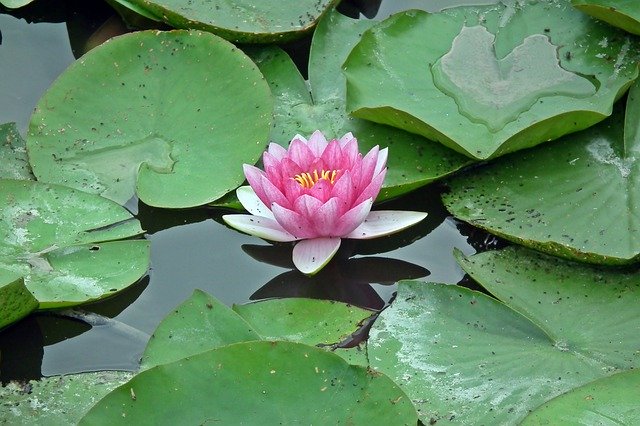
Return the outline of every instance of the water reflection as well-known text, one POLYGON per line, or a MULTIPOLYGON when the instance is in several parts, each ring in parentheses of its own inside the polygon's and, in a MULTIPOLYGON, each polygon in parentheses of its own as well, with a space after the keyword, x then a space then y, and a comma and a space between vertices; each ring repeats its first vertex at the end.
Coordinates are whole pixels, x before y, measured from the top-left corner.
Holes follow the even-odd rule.
POLYGON ((242 249, 253 258, 261 262, 290 269, 290 271, 281 274, 272 279, 250 296, 251 300, 288 297, 301 297, 339 301, 366 308, 378 310, 384 307, 388 300, 384 300, 370 284, 374 283, 390 285, 401 279, 411 279, 425 277, 430 273, 426 268, 402 260, 379 257, 350 258, 355 244, 349 240, 344 240, 344 243, 332 261, 317 274, 309 277, 296 270, 291 260, 292 245, 261 246, 255 245, 243 245, 242 249))

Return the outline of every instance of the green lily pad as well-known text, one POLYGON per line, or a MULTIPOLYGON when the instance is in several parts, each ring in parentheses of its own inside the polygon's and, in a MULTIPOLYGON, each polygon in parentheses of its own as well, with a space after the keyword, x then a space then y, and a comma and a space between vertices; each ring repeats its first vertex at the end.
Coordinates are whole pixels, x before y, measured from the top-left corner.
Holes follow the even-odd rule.
POLYGON ((638 389, 640 389, 640 371, 631 371, 617 374, 595 381, 560 396, 544 404, 529 414, 521 424, 523 426, 546 425, 560 424, 568 426, 617 425, 629 425, 640 424, 640 406, 638 402, 638 389))
POLYGON ((336 344, 358 330, 362 322, 373 312, 341 303, 307 299, 274 299, 243 305, 235 305, 233 310, 205 292, 196 290, 191 297, 180 305, 160 323, 149 342, 142 357, 141 368, 146 369, 158 365, 168 363, 229 344, 255 340, 287 340, 314 345, 324 345, 348 359, 355 359, 359 365, 363 363, 364 352, 354 349, 337 351, 336 344))
POLYGON ((355 116, 390 125, 427 137, 475 159, 486 159, 533 146, 588 127, 610 116, 612 105, 626 90, 638 75, 637 61, 640 50, 637 40, 572 8, 568 2, 542 2, 509 0, 493 6, 452 8, 436 14, 410 10, 393 16, 363 34, 361 41, 354 48, 343 66, 347 81, 347 110, 355 116))
POLYGON ((19 8, 31 3, 34 0, 0 0, 0 4, 1 4, 8 8, 12 9, 19 8))
POLYGON ((454 216, 510 240, 556 255, 596 263, 624 264, 640 260, 640 206, 635 195, 640 189, 640 88, 636 84, 630 92, 627 102, 626 118, 620 108, 606 121, 586 131, 565 137, 561 142, 510 156, 452 179, 450 183, 451 191, 443 196, 444 204, 454 216))
POLYGON ((372 311, 367 310, 335 301, 295 298, 287 298, 283 299, 276 299, 242 305, 234 305, 232 309, 243 318, 266 340, 288 340, 313 345, 319 345, 326 346, 335 345, 343 341, 362 326, 364 321, 372 315, 372 311))
POLYGON ((0 329, 1 329, 21 319, 33 311, 38 308, 38 302, 26 288, 23 281, 22 276, 12 272, 0 269, 0 329))
POLYGON ((145 274, 149 264, 149 244, 147 240, 111 241, 132 236, 142 233, 139 222, 126 210, 112 201, 66 187, 30 181, 10 180, 0 180, 0 267, 23 276, 26 287, 38 300, 40 309, 68 306, 95 300, 112 295, 128 286, 145 274))
POLYGON ((208 31, 235 42, 260 43, 283 42, 300 37, 312 30, 321 16, 340 1, 338 0, 280 0, 276 2, 254 2, 242 0, 128 0, 126 2, 137 6, 162 19, 166 23, 176 28, 190 28, 208 31))
POLYGON ((34 178, 31 172, 26 151, 25 141, 23 140, 18 131, 15 123, 7 123, 0 125, 0 179, 16 179, 33 180, 34 178))
POLYGON ((409 281, 400 282, 397 297, 388 310, 383 311, 370 332, 368 351, 371 366, 387 374, 401 386, 413 401, 423 422, 446 420, 460 424, 516 424, 533 409, 551 398, 596 379, 639 366, 637 335, 640 323, 637 313, 637 301, 640 294, 640 279, 636 271, 623 272, 577 264, 522 249, 510 249, 499 252, 489 252, 474 256, 462 262, 464 269, 503 302, 480 293, 456 286, 409 281))
POLYGON ((454 172, 470 163, 469 159, 435 143, 407 132, 349 116, 345 109, 346 99, 345 79, 340 68, 352 47, 356 44, 362 32, 371 27, 375 21, 353 20, 333 10, 321 20, 314 34, 309 61, 309 88, 288 55, 275 46, 249 51, 268 81, 275 98, 274 124, 271 134, 271 140, 286 147, 295 134, 309 135, 319 129, 329 138, 339 138, 351 131, 359 142, 361 151, 365 152, 376 145, 389 148, 388 171, 378 200, 388 199, 410 191, 454 172))
POLYGON ((146 347, 141 362, 141 368, 146 369, 158 365, 168 363, 212 349, 229 344, 262 339, 252 327, 228 307, 213 297, 200 290, 195 290, 191 297, 180 305, 159 324, 146 347))
POLYGON ((365 368, 348 364, 339 356, 311 346, 289 342, 254 341, 230 345, 208 351, 174 363, 161 365, 142 372, 97 403, 79 424, 203 424, 209 422, 224 424, 297 424, 417 424, 415 410, 406 395, 386 375, 374 373, 365 368))
POLYGON ((572 0, 572 5, 579 10, 619 28, 634 34, 640 35, 640 3, 635 0, 572 0))
POLYGON ((161 207, 189 207, 211 202, 237 187, 244 179, 241 164, 256 162, 267 141, 272 113, 272 101, 268 86, 254 63, 233 45, 211 34, 194 31, 144 31, 117 37, 89 52, 66 70, 40 100, 30 122, 27 144, 31 165, 38 180, 63 184, 109 198, 123 204, 135 194, 146 204, 161 207))
POLYGON ((14 382, 0 388, 0 424, 63 426, 77 423, 90 407, 112 390, 124 383, 132 377, 134 373, 119 371, 104 371, 72 375, 54 376, 21 384, 14 382))

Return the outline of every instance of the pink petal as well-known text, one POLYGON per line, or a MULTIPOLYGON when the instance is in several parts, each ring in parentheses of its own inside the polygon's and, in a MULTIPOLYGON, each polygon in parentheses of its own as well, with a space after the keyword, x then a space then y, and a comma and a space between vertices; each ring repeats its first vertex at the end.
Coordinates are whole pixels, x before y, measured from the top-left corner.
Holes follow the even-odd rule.
POLYGON ((363 223, 350 233, 344 236, 345 238, 362 239, 369 239, 391 234, 407 228, 423 220, 427 215, 427 213, 410 211, 372 211, 367 217, 363 223))
POLYGON ((299 165, 287 157, 281 161, 280 166, 280 174, 283 180, 294 177, 299 174, 308 171, 302 169, 299 165))
MULTIPOLYGON (((290 208, 291 205, 281 190, 265 176, 262 176, 260 181, 265 198, 260 197, 263 202, 268 206, 272 205, 273 203, 277 203, 286 208, 290 208)), ((260 195, 256 190, 256 193, 259 197, 260 195)))
POLYGON ((354 197, 350 171, 347 170, 339 176, 332 187, 330 196, 331 198, 335 197, 339 199, 340 215, 350 209, 353 204, 353 199, 354 197))
POLYGON ((321 201, 307 194, 303 194, 295 200, 293 207, 296 212, 304 216, 309 219, 313 217, 323 204, 321 201))
POLYGON ((223 215, 222 218, 228 225, 242 232, 272 241, 283 242, 295 241, 297 238, 290 234, 284 229, 274 220, 268 218, 249 215, 234 214, 230 215, 223 215))
POLYGON ((315 210, 314 214, 310 218, 318 234, 319 235, 331 237, 340 237, 336 224, 340 217, 339 212, 339 200, 336 198, 332 198, 315 210))
POLYGON ((295 246, 293 250, 293 261, 296 268, 306 275, 313 275, 322 269, 332 258, 338 250, 341 242, 341 238, 317 238, 299 241, 295 246))
POLYGON ((360 155, 359 153, 357 140, 354 138, 348 139, 344 141, 341 139, 342 150, 343 156, 343 160, 348 164, 347 168, 351 168, 356 162, 360 155))
POLYGON ((379 148, 376 144, 369 152, 368 152, 362 160, 361 164, 361 168, 360 181, 356 183, 359 188, 364 188, 373 179, 374 173, 377 163, 379 148))
POLYGON ((254 190, 249 186, 242 186, 237 189, 236 192, 238 199, 242 205, 247 211, 253 215, 274 219, 272 212, 268 208, 256 194, 254 190))
POLYGON ((349 234, 355 229, 367 218, 373 203, 373 199, 368 199, 352 208, 339 218, 337 228, 338 235, 343 237, 348 234, 349 234))
POLYGON ((283 158, 287 156, 288 152, 285 148, 278 144, 274 143, 270 143, 267 152, 272 156, 279 161, 283 159, 283 158))
POLYGON ((328 144, 321 157, 328 169, 334 170, 346 167, 342 165, 342 150, 338 141, 334 140, 328 144))
POLYGON ((294 162, 304 171, 308 171, 311 164, 314 161, 315 157, 310 149, 306 143, 301 141, 298 139, 293 139, 289 147, 288 154, 289 158, 294 162))
POLYGON ((323 203, 327 201, 330 197, 333 185, 328 180, 324 179, 320 179, 313 187, 308 190, 308 194, 318 199, 323 203))
POLYGON ((385 149, 380 150, 378 156, 376 167, 374 172, 374 176, 380 173, 386 165, 387 160, 388 156, 388 148, 383 148, 385 149))
POLYGON ((262 157, 264 169, 265 171, 270 168, 277 170, 280 168, 280 162, 282 159, 276 157, 268 152, 264 152, 262 157))
POLYGON ((268 206, 271 202, 268 200, 262 187, 262 178, 266 175, 263 171, 254 166, 248 164, 244 164, 243 167, 244 174, 249 184, 253 189, 258 197, 268 206))
POLYGON ((358 197, 353 204, 357 204, 362 202, 367 199, 375 199, 377 196, 380 190, 386 174, 386 168, 382 172, 375 176, 373 180, 366 186, 358 196, 358 197))
POLYGON ((316 130, 311 136, 308 141, 308 145, 311 150, 316 157, 320 157, 327 146, 327 140, 323 134, 320 130, 316 130))
POLYGON ((271 211, 272 211, 276 220, 287 232, 296 237, 296 239, 314 238, 318 236, 315 232, 312 224, 306 217, 292 210, 283 207, 274 202, 271 207, 271 211))
POLYGON ((298 183, 295 179, 291 178, 287 178, 283 183, 283 189, 285 196, 291 205, 294 205, 296 199, 306 193, 307 190, 298 183))

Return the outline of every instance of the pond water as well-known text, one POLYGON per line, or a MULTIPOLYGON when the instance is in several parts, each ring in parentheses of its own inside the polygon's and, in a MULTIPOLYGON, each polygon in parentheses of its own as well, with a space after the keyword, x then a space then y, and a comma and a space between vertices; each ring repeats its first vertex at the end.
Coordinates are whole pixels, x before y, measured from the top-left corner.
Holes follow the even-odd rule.
MULTIPOLYGON (((483 232, 450 219, 440 200, 441 185, 434 184, 402 199, 387 203, 384 208, 426 211, 430 214, 423 223, 398 235, 374 241, 346 244, 339 254, 344 260, 335 261, 314 279, 308 278, 288 268, 291 251, 289 245, 273 247, 257 238, 243 235, 220 223, 222 211, 209 208, 174 211, 152 208, 133 200, 126 206, 140 219, 146 238, 151 241, 151 268, 147 276, 126 291, 106 301, 81 307, 84 313, 72 312, 35 314, 0 332, 0 381, 108 369, 136 369, 139 357, 149 337, 161 319, 196 289, 201 289, 230 304, 273 297, 301 296, 334 299, 376 309, 382 308, 393 296, 395 287, 392 283, 401 278, 423 278, 436 282, 457 283, 463 279, 463 273, 454 260, 452 253, 455 247, 467 254, 500 244, 496 239, 483 232)), ((80 1, 39 1, 12 14, 0 13, 0 123, 15 121, 23 135, 28 124, 29 116, 38 99, 55 78, 79 55, 92 45, 122 27, 112 12, 107 6, 88 5, 80 1)), ((435 11, 447 6, 472 3, 468 1, 439 0, 409 1, 387 0, 378 4, 365 1, 366 7, 358 9, 365 14, 382 19, 397 11, 413 8, 435 11)), ((307 40, 292 44, 288 49, 302 56, 298 63, 305 63, 307 40)), ((355 1, 342 5, 345 12, 358 10, 355 1)), ((493 1, 477 1, 472 4, 487 4, 493 1)))

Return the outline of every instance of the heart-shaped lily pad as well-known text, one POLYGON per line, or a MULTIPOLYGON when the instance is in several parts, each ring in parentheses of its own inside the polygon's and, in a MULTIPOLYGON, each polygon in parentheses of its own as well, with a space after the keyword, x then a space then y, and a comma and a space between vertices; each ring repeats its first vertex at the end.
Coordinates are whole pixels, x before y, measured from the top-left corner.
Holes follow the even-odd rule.
POLYGON ((635 425, 640 424, 640 406, 638 402, 638 394, 640 387, 640 370, 620 373, 594 381, 560 396, 544 404, 535 410, 524 419, 520 426, 528 426, 560 424, 570 426, 611 425, 635 425))
POLYGON ((266 143, 270 127, 272 103, 269 87, 252 61, 230 43, 212 34, 193 31, 145 31, 117 37, 89 52, 66 70, 40 100, 30 122, 27 144, 31 165, 38 180, 63 184, 101 195, 123 204, 135 194, 146 204, 163 207, 188 207, 204 204, 219 198, 244 181, 241 164, 256 162, 266 143))
POLYGON ((610 114, 613 102, 620 97, 638 75, 637 62, 639 49, 637 41, 621 31, 599 22, 572 8, 568 2, 543 2, 510 0, 494 6, 453 8, 434 14, 417 11, 409 11, 395 15, 364 33, 344 64, 347 81, 347 109, 355 116, 401 128, 437 141, 472 158, 487 159, 539 144, 593 125, 610 114))
POLYGON ((407 132, 349 116, 345 110, 346 96, 345 79, 340 68, 351 49, 364 31, 374 25, 373 21, 351 19, 331 10, 320 22, 314 34, 309 61, 309 87, 305 82, 291 59, 280 48, 272 47, 249 51, 268 81, 276 100, 274 116, 275 120, 270 139, 286 147, 295 134, 309 135, 316 130, 321 130, 328 138, 338 138, 351 131, 357 139, 364 153, 376 145, 389 148, 388 170, 384 185, 377 200, 395 197, 454 172, 470 162, 467 158, 421 137, 407 132))
POLYGON ((56 185, 49 185, 31 181, 0 180, 0 267, 23 276, 26 287, 38 300, 40 309, 67 306, 95 300, 112 295, 128 286, 145 274, 149 263, 149 243, 145 240, 111 241, 136 235, 142 232, 139 223, 122 207, 111 201, 95 195, 56 185))
POLYGON ((168 24, 177 28, 190 28, 208 31, 235 42, 259 43, 282 42, 300 37, 312 29, 323 14, 340 1, 338 0, 280 0, 275 2, 236 0, 128 0, 120 4, 129 3, 137 8, 144 9, 153 16, 159 17, 168 24))
POLYGON ((1 4, 8 8, 19 8, 24 6, 32 2, 34 0, 0 0, 0 4, 1 4))
POLYGON ((520 248, 479 254, 461 262, 464 269, 500 300, 458 286, 406 281, 399 283, 397 299, 381 314, 370 331, 368 350, 371 366, 387 374, 401 386, 413 401, 424 423, 445 420, 460 424, 516 424, 534 408, 554 397, 598 378, 639 367, 637 333, 640 323, 637 313, 637 301, 640 294, 640 279, 637 271, 622 271, 585 266, 520 248))
POLYGON ((417 421, 415 410, 404 392, 385 375, 374 373, 363 367, 350 365, 338 356, 318 348, 291 342, 253 341, 224 346, 169 364, 161 365, 142 372, 97 403, 79 424, 204 424, 212 421, 221 424, 399 424, 415 425, 417 421))
POLYGON ((17 130, 15 123, 7 123, 0 125, 0 179, 22 179, 29 180, 33 179, 27 156, 25 142, 17 130))
POLYGON ((443 195, 444 203, 454 216, 515 242, 557 255, 597 263, 631 263, 640 259, 640 205, 636 196, 640 188, 640 86, 634 85, 627 99, 626 117, 620 107, 610 119, 588 130, 563 138, 559 143, 512 155, 452 179, 450 183, 451 191, 443 195))
POLYGON ((579 10, 608 23, 612 25, 623 29, 634 34, 640 35, 640 2, 633 0, 572 0, 572 5, 579 10))
POLYGON ((4 270, 0 268, 0 329, 19 320, 35 310, 38 306, 38 302, 26 288, 22 277, 14 272, 4 270))

